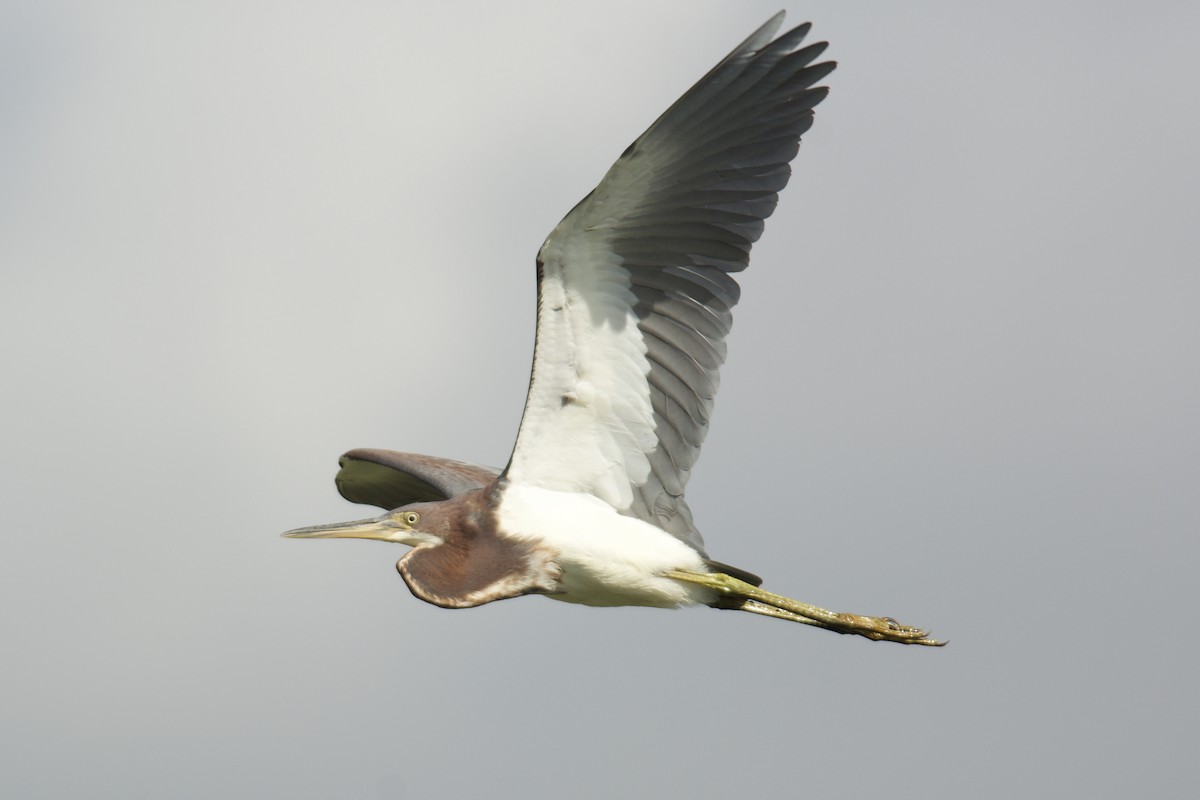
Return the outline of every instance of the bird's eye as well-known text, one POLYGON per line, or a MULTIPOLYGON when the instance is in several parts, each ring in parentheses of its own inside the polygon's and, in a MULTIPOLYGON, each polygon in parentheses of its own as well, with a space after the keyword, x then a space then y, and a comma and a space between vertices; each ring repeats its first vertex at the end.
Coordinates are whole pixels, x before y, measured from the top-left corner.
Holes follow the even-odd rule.
POLYGON ((410 511, 404 514, 402 518, 404 523, 410 527, 414 526, 418 523, 420 518, 418 513, 410 511))

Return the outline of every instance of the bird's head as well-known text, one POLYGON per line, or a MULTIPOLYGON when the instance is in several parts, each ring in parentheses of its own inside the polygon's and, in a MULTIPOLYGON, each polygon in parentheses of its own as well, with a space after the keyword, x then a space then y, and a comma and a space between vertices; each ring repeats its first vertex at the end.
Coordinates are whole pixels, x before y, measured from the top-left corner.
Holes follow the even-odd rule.
POLYGON ((444 539, 437 534, 439 514, 438 503, 414 503, 392 510, 376 518, 300 528, 284 532, 283 536, 291 538, 349 538, 372 539, 409 545, 413 547, 440 544, 444 539))

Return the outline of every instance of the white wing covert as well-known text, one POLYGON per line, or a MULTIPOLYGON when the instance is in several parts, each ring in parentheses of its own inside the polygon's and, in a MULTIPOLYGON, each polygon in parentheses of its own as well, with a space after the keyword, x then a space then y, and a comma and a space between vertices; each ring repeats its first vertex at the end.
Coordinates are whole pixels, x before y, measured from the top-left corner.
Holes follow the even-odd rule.
POLYGON ((827 89, 813 86, 835 68, 834 62, 811 64, 827 46, 822 42, 797 50, 809 28, 806 23, 771 41, 783 18, 782 12, 758 30, 695 85, 626 150, 595 189, 570 212, 549 236, 538 254, 538 316, 533 370, 524 415, 506 474, 509 480, 559 491, 591 493, 620 511, 665 529, 703 553, 703 544, 684 499, 684 490, 708 427, 739 287, 729 273, 745 269, 750 253, 790 176, 789 164, 827 89))

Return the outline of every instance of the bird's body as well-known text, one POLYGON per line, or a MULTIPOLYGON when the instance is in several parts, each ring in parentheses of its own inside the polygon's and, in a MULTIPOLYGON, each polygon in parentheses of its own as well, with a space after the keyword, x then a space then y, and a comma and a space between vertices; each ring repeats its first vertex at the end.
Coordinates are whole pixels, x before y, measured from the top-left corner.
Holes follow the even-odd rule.
POLYGON ((921 631, 884 618, 839 614, 765 592, 754 575, 709 559, 683 494, 708 427, 739 287, 729 273, 742 270, 791 173, 788 165, 827 90, 813 85, 833 70, 834 62, 814 63, 826 44, 797 48, 809 29, 805 24, 772 40, 783 13, 763 26, 696 84, 625 151, 601 182, 556 227, 538 253, 538 316, 534 362, 525 410, 510 461, 504 471, 434 457, 377 450, 354 450, 343 456, 337 483, 344 497, 389 510, 378 519, 292 530, 288 536, 371 538, 412 546, 396 566, 416 597, 457 609, 531 593, 587 605, 672 607, 699 604, 747 611, 880 640, 937 645, 921 631))
POLYGON ((501 530, 510 531, 516 540, 549 549, 560 569, 556 591, 547 594, 554 599, 595 606, 636 606, 669 607, 709 603, 715 598, 712 590, 662 577, 669 570, 708 571, 703 558, 695 549, 657 527, 636 518, 619 514, 613 507, 594 496, 511 483, 503 489, 496 513, 501 530))

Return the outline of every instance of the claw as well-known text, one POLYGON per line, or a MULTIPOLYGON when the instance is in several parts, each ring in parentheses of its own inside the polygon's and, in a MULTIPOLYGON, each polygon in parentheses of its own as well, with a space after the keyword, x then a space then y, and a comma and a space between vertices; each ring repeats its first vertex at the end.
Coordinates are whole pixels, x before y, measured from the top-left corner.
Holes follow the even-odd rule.
POLYGON ((887 617, 868 617, 848 614, 846 627, 852 629, 848 632, 860 633, 868 638, 878 641, 890 641, 907 644, 920 644, 930 646, 942 646, 946 643, 929 638, 928 630, 903 625, 893 618, 887 617))

